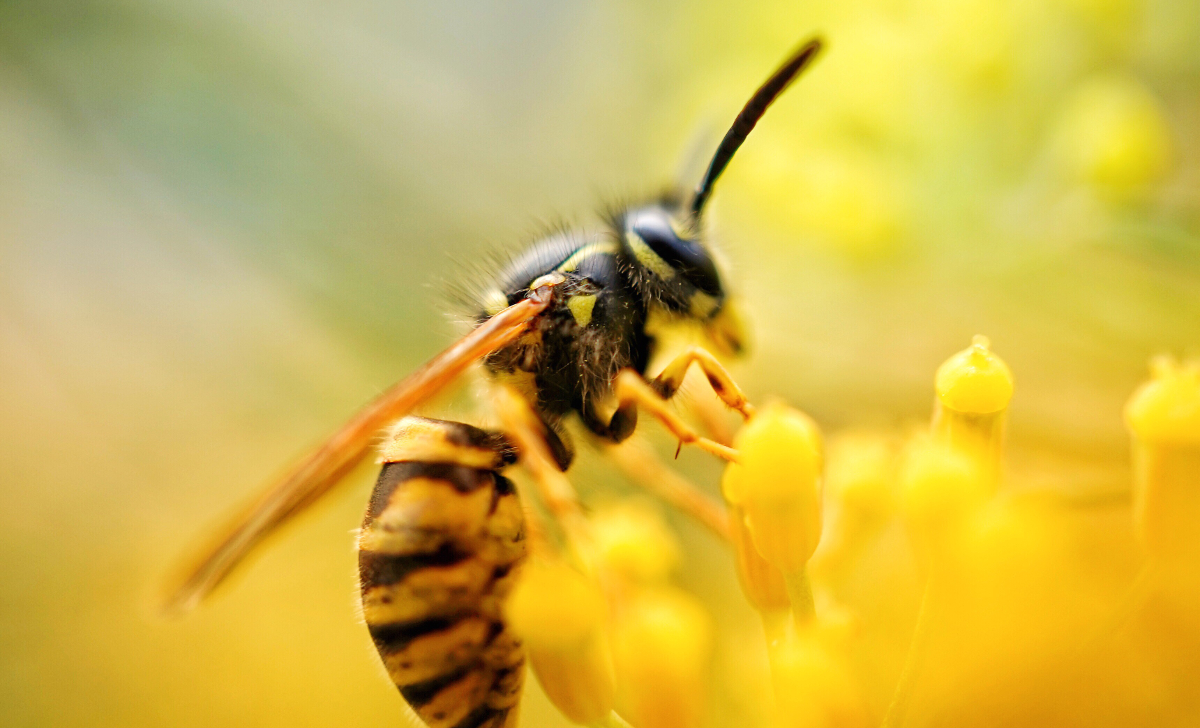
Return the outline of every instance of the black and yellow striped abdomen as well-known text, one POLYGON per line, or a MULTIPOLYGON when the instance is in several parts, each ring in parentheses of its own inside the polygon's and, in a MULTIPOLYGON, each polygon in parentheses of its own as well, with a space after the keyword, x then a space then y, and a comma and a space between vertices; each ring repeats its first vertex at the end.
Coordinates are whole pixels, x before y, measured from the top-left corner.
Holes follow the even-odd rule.
POLYGON ((505 626, 500 609, 525 552, 523 512, 513 486, 498 470, 513 460, 513 452, 501 436, 459 423, 408 417, 396 426, 382 449, 383 465, 359 537, 359 564, 364 618, 390 677, 418 716, 433 728, 499 728, 515 725, 523 679, 524 653, 520 643, 505 626))

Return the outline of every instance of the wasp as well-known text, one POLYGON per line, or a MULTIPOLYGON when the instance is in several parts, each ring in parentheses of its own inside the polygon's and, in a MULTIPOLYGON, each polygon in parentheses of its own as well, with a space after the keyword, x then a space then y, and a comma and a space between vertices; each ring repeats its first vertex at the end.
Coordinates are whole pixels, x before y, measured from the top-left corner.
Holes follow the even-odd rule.
POLYGON ((813 38, 797 48, 751 96, 717 147, 700 182, 690 194, 675 192, 611 211, 597 230, 557 232, 532 244, 505 267, 479 297, 475 329, 363 409, 240 512, 187 570, 167 599, 168 610, 192 609, 222 581, 266 535, 322 497, 370 452, 378 434, 392 424, 380 450, 381 469, 359 536, 359 567, 364 618, 388 672, 410 706, 431 728, 514 725, 523 676, 522 646, 506 629, 499 608, 526 551, 524 515, 513 485, 502 473, 523 455, 515 444, 536 436, 559 469, 566 471, 575 453, 565 426, 572 416, 598 441, 618 444, 634 433, 639 407, 660 419, 677 438, 731 460, 737 456, 727 447, 695 433, 665 406, 695 363, 724 402, 748 417, 751 407, 713 354, 738 354, 745 346, 742 325, 723 273, 706 240, 703 216, 714 185, 768 107, 816 57, 823 43, 813 38), (517 391, 531 412, 533 424, 516 437, 455 422, 405 417, 480 360, 494 380, 517 391), (646 373, 665 327, 699 324, 708 346, 689 348, 652 379, 646 373))

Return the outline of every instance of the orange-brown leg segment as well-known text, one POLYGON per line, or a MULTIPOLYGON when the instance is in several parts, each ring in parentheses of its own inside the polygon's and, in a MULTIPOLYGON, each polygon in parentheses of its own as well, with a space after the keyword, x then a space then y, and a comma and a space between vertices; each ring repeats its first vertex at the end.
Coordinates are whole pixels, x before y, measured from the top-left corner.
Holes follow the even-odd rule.
POLYGON ((558 464, 548 443, 545 423, 520 394, 506 387, 498 387, 495 404, 506 436, 518 450, 521 464, 530 475, 542 501, 554 519, 562 527, 568 545, 584 567, 588 564, 584 542, 587 538, 586 520, 574 489, 558 464))
POLYGON ((639 406, 657 419, 683 444, 691 444, 727 461, 737 462, 738 458, 736 450, 699 435, 673 411, 668 407, 667 402, 657 391, 636 372, 632 370, 623 370, 614 381, 614 393, 618 402, 617 413, 628 413, 636 410, 639 406))
POLYGON ((669 399, 674 396, 682 384, 689 369, 693 363, 699 367, 708 380, 714 392, 727 406, 738 411, 747 421, 753 414, 753 408, 732 378, 716 358, 707 350, 700 347, 690 347, 669 363, 659 375, 648 383, 663 399, 669 399))

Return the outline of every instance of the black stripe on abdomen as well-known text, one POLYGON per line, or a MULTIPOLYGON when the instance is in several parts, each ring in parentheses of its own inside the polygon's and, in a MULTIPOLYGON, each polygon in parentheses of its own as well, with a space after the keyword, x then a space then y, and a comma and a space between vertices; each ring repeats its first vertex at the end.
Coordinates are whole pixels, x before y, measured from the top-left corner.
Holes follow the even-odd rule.
POLYGON ((365 515, 368 520, 376 518, 385 509, 394 490, 405 481, 418 477, 443 481, 451 485, 460 493, 470 493, 483 487, 495 484, 495 475, 492 471, 451 463, 399 462, 390 462, 383 465, 365 515))
POLYGON ((363 591, 376 586, 386 586, 398 583, 418 570, 433 567, 447 566, 459 563, 471 556, 454 543, 444 543, 436 551, 401 555, 387 554, 363 550, 359 552, 359 571, 360 585, 363 591))

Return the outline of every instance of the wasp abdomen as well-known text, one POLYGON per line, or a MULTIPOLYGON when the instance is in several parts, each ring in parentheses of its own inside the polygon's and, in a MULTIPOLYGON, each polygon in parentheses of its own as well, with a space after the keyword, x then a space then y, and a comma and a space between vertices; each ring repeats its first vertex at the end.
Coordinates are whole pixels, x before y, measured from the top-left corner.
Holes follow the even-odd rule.
POLYGON ((523 511, 511 483, 498 470, 513 459, 512 450, 500 436, 459 423, 408 417, 397 426, 382 449, 384 462, 359 537, 359 564, 364 618, 390 677, 418 716, 433 728, 497 728, 514 725, 523 679, 524 653, 520 643, 505 626, 500 608, 525 552, 523 511))

